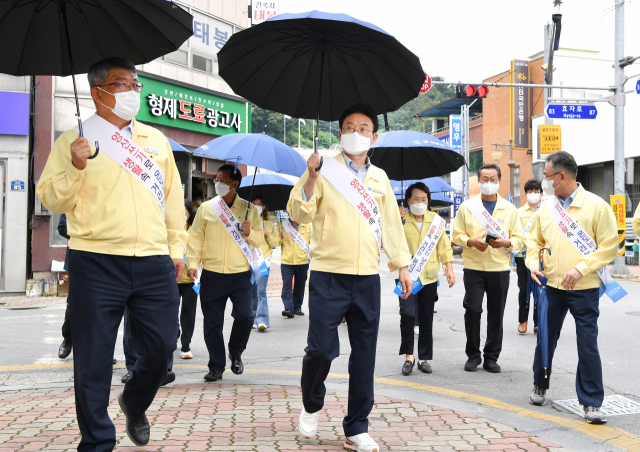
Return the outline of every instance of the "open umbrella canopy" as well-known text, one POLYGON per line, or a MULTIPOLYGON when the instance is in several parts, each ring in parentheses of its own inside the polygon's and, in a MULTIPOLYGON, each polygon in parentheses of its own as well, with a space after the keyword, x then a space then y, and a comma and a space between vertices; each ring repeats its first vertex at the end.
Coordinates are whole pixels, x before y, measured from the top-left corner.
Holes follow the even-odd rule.
POLYGON ((422 182, 427 186, 432 194, 455 191, 455 189, 449 184, 443 180, 437 177, 432 177, 419 180, 403 180, 405 181, 390 180, 392 188, 396 196, 404 196, 406 189, 411 185, 417 182, 422 182))
POLYGON ((369 152, 371 163, 385 170, 390 179, 399 180, 408 180, 442 176, 458 169, 464 164, 464 157, 453 149, 446 143, 428 134, 414 131, 393 131, 379 134, 378 139, 369 152))
POLYGON ((113 56, 123 57, 136 64, 143 64, 178 49, 192 34, 192 16, 177 5, 164 0, 2 0, 0 4, 0 42, 4 43, 0 52, 0 72, 13 75, 55 75, 64 76, 72 74, 71 60, 75 73, 87 73, 90 65, 102 59, 113 56), (68 42, 64 23, 65 19, 68 25, 68 42))
POLYGON ((191 154, 192 152, 188 150, 178 143, 170 138, 166 137, 170 144, 172 152, 182 152, 191 154))
POLYGON ((299 118, 317 118, 324 120, 337 120, 346 109, 358 103, 370 105, 379 114, 395 110, 417 96, 425 78, 419 59, 391 35, 373 24, 356 19, 348 15, 312 11, 293 14, 280 14, 262 23, 233 35, 218 54, 219 74, 235 92, 260 107, 299 118))
POLYGON ((249 200, 250 196, 259 195, 270 211, 285 210, 288 202, 290 193, 294 186, 293 182, 281 176, 273 174, 257 174, 255 178, 255 183, 253 184, 253 177, 249 176, 245 177, 237 191, 238 194, 241 198, 249 200), (252 186, 253 185, 253 194, 251 194, 252 186))
POLYGON ((305 159, 292 148, 273 138, 263 133, 238 133, 223 136, 215 139, 194 150, 194 153, 209 157, 266 169, 279 173, 287 174, 299 177, 303 174, 307 167, 305 159))

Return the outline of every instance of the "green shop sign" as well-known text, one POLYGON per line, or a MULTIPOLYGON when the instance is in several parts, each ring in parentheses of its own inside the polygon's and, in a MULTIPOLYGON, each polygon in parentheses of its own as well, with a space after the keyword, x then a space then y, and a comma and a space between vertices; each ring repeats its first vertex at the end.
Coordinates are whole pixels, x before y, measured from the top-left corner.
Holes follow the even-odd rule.
POLYGON ((141 107, 136 119, 141 121, 216 135, 224 135, 242 132, 250 132, 251 116, 251 110, 246 103, 212 94, 157 80, 140 75, 139 80, 144 86, 141 96, 141 107))

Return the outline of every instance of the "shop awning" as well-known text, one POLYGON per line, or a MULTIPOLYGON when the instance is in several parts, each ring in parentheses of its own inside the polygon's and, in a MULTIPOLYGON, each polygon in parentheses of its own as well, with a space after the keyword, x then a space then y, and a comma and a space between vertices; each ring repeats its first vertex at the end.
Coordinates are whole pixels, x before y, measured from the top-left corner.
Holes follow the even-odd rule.
POLYGON ((477 113, 482 113, 482 99, 478 99, 475 103, 472 102, 476 99, 451 98, 434 106, 417 113, 413 116, 425 118, 433 118, 435 117, 440 118, 447 117, 452 114, 461 114, 461 107, 466 104, 468 105, 473 104, 470 108, 470 117, 477 113))

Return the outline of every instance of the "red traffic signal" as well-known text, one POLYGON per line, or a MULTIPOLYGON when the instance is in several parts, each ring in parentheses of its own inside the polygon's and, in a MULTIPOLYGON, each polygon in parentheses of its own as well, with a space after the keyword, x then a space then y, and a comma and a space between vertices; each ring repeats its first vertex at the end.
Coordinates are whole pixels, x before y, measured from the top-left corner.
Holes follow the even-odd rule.
POLYGON ((458 85, 456 91, 456 97, 459 98, 473 99, 478 98, 482 98, 486 97, 489 91, 488 87, 484 85, 458 85))

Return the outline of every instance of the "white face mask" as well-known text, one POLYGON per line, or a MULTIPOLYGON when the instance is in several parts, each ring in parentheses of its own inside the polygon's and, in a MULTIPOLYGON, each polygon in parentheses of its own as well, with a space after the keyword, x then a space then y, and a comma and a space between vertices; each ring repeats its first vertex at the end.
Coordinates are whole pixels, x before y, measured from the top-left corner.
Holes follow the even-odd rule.
POLYGON ((428 209, 428 205, 423 203, 415 203, 410 205, 410 210, 414 215, 421 216, 425 214, 425 213, 428 209))
POLYGON ((226 196, 231 191, 229 186, 221 182, 216 182, 215 185, 216 193, 222 197, 226 196))
POLYGON ((557 177, 552 180, 548 180, 544 178, 541 183, 542 189, 544 194, 548 196, 555 196, 555 191, 556 189, 552 186, 559 175, 557 177))
POLYGON ((185 214, 185 220, 188 220, 190 216, 189 214, 185 214))
POLYGON ((140 98, 140 93, 133 90, 113 94, 103 89, 98 87, 101 90, 106 93, 113 95, 116 100, 115 108, 111 108, 103 104, 107 108, 111 109, 114 114, 124 120, 130 121, 137 115, 139 110, 141 101, 140 98))
POLYGON ((254 206, 258 211, 259 215, 262 215, 263 210, 263 206, 255 205, 254 206))
POLYGON ((346 134, 342 134, 340 142, 344 150, 349 154, 354 155, 358 155, 369 150, 371 145, 371 138, 362 136, 357 132, 346 134))
POLYGON ((499 188, 499 183, 497 184, 490 182, 485 182, 487 183, 479 184, 480 191, 481 189, 482 194, 490 196, 496 194, 499 188))
POLYGON ((542 194, 538 193, 533 192, 527 194, 527 201, 532 204, 536 204, 540 201, 541 195, 542 194))

